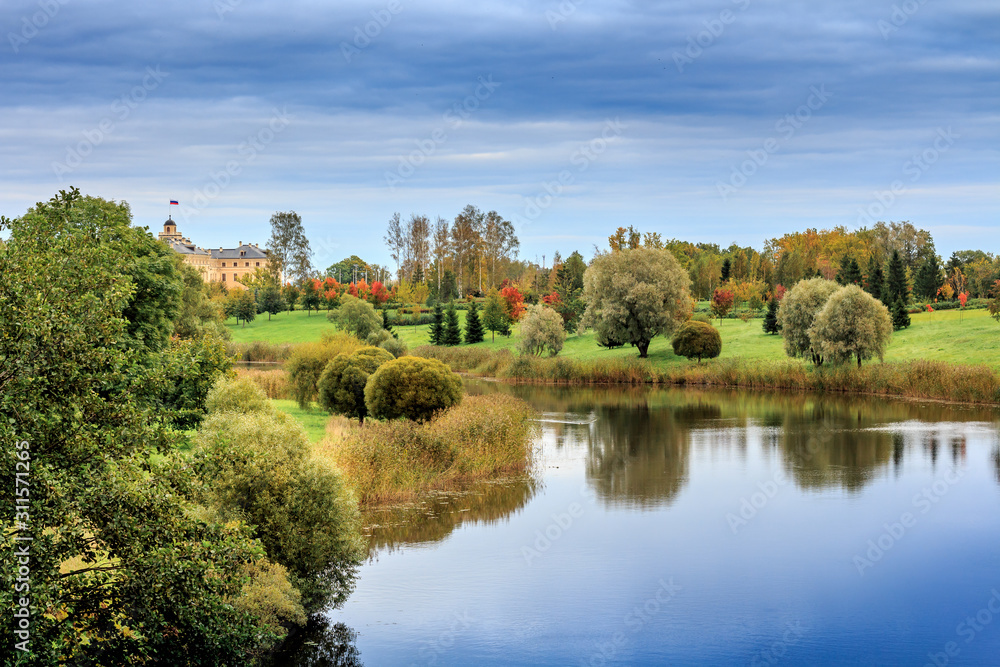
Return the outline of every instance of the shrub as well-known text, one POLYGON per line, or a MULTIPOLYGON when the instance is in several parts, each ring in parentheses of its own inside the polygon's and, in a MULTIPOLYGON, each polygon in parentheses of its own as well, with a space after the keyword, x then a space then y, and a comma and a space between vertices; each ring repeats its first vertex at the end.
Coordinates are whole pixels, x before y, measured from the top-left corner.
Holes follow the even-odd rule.
POLYGON ((378 347, 366 347, 349 354, 340 354, 328 363, 318 382, 318 393, 320 406, 331 412, 358 419, 363 422, 368 413, 365 401, 365 387, 370 375, 381 365, 394 359, 392 354, 378 347))
POLYGON ((374 418, 391 419, 403 417, 419 421, 430 419, 436 412, 461 402, 463 391, 460 377, 439 360, 414 357, 404 357, 382 364, 370 378, 364 392, 368 411, 374 418))
POLYGON ((269 414, 273 412, 273 408, 264 391, 250 379, 244 378, 233 379, 221 378, 211 388, 206 399, 206 409, 210 415, 229 412, 238 413, 253 413, 258 412, 269 414))
POLYGON ((892 320, 886 307, 879 301, 853 283, 841 289, 831 296, 817 316, 809 333, 813 348, 833 363, 841 363, 855 357, 860 367, 862 360, 877 356, 881 360, 893 329, 892 320))
POLYGON ((367 336, 366 341, 365 341, 368 346, 379 347, 386 341, 394 338, 391 332, 383 328, 378 331, 374 332, 367 336))
POLYGON ((311 401, 316 400, 318 393, 318 380, 328 363, 340 353, 349 354, 365 346, 361 341, 345 332, 332 335, 325 335, 320 343, 305 343, 297 345, 293 353, 286 364, 293 397, 303 409, 307 409, 311 401))
POLYGON ((369 335, 383 329, 382 318, 370 303, 345 293, 341 305, 336 309, 328 312, 327 319, 332 322, 342 331, 352 334, 361 340, 365 340, 369 335))
POLYGON ((518 346, 519 351, 523 354, 540 355, 544 350, 548 350, 550 356, 556 356, 562 349, 566 336, 562 318, 554 309, 541 305, 535 305, 527 308, 526 314, 522 321, 518 346))
POLYGON ((718 331, 709 324, 692 320, 683 325, 674 337, 672 342, 673 350, 676 355, 683 356, 689 359, 696 358, 700 364, 703 357, 709 359, 718 357, 722 349, 721 337, 718 331))
POLYGON ((239 361, 250 362, 278 362, 287 360, 292 353, 294 347, 288 343, 279 344, 262 341, 255 341, 247 343, 227 343, 227 353, 239 361))
POLYGON ((711 317, 707 314, 703 312, 696 312, 691 316, 691 321, 701 322, 707 324, 711 325, 711 317))
POLYGON ((396 338, 390 338, 379 345, 379 346, 397 358, 404 356, 409 352, 405 342, 396 338))
POLYGON ((358 537, 358 514, 354 499, 336 471, 325 462, 309 457, 310 446, 304 429, 286 413, 216 413, 207 418, 197 436, 196 459, 206 484, 205 499, 228 518, 245 520, 254 527, 254 533, 266 550, 269 559, 287 568, 293 584, 301 591, 303 608, 310 613, 329 606, 340 605, 351 591, 362 553, 358 537))

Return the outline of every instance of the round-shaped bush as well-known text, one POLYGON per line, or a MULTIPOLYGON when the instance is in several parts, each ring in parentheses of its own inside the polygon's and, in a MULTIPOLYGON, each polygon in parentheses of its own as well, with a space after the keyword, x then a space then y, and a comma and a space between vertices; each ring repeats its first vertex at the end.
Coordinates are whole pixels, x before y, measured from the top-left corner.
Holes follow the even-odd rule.
POLYGON ((370 375, 381 365, 394 359, 392 354, 378 347, 364 347, 350 354, 339 354, 327 364, 318 382, 319 403, 324 409, 363 421, 368 413, 365 401, 365 388, 370 375))
POLYGON ((712 326, 703 322, 691 320, 684 324, 673 338, 673 350, 675 354, 691 359, 696 357, 699 363, 704 358, 716 358, 721 353, 722 343, 719 332, 712 326))
POLYGON ((272 412, 273 408, 264 391, 254 382, 246 378, 230 379, 223 377, 216 381, 208 393, 205 404, 206 409, 209 414, 225 413, 225 412, 246 413, 261 412, 268 413, 272 412))
POLYGON ((369 413, 375 418, 390 419, 404 417, 418 421, 426 421, 439 411, 460 403, 463 393, 460 377, 445 364, 437 360, 407 356, 383 364, 371 375, 365 388, 365 400, 369 413))

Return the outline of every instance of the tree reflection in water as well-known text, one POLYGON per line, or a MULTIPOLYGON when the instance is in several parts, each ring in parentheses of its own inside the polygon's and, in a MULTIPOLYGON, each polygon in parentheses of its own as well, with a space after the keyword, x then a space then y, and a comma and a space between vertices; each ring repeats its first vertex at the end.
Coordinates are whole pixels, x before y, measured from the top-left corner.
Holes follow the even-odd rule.
POLYGON ((363 667, 360 657, 360 651, 356 648, 357 633, 342 623, 333 623, 327 618, 321 615, 313 615, 306 626, 288 637, 277 652, 271 655, 264 663, 268 667, 363 667))
POLYGON ((504 520, 527 504, 539 488, 539 484, 531 475, 519 478, 480 483, 460 491, 442 491, 430 493, 420 502, 415 504, 375 508, 362 512, 364 532, 369 544, 369 558, 374 558, 382 551, 393 551, 401 546, 442 540, 462 524, 492 524, 504 520))

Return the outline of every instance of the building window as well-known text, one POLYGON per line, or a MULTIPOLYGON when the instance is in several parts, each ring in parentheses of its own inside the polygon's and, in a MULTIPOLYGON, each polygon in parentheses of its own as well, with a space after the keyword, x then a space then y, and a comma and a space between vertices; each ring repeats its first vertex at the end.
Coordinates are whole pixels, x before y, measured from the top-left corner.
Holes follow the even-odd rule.
POLYGON ((226 275, 224 272, 222 275, 222 281, 225 282, 226 280, 226 275))
POLYGON ((226 263, 224 262, 222 262, 222 267, 224 268, 226 267, 226 263))
POLYGON ((250 266, 249 262, 245 262, 245 266, 248 267, 250 266))
POLYGON ((254 264, 258 267, 261 265, 259 264, 261 263, 257 262, 254 264))

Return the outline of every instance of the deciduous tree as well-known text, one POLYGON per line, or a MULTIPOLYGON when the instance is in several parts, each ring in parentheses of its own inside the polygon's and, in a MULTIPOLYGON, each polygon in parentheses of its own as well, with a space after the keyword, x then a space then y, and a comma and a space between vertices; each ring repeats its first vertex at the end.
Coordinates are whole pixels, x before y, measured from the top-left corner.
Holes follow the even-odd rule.
POLYGON ((809 332, 812 347, 826 360, 837 364, 856 358, 859 368, 863 359, 875 357, 882 359, 893 330, 892 321, 887 308, 879 301, 856 285, 849 285, 833 293, 816 316, 809 332))
POLYGON ((813 344, 809 333, 816 317, 832 294, 841 288, 836 282, 820 278, 799 281, 786 295, 779 306, 778 319, 786 353, 792 357, 809 357, 817 365, 823 365, 823 353, 813 344))
POLYGON ((539 355, 547 350, 550 356, 556 356, 562 349, 566 336, 562 318, 551 308, 541 305, 533 305, 528 308, 520 326, 520 338, 518 342, 518 349, 523 354, 539 355))
POLYGON ((647 357, 650 342, 656 335, 669 335, 689 317, 692 307, 688 289, 690 278, 670 251, 647 248, 634 248, 598 255, 584 274, 584 300, 588 306, 582 322, 605 340, 623 340, 638 348, 640 357, 647 357))

